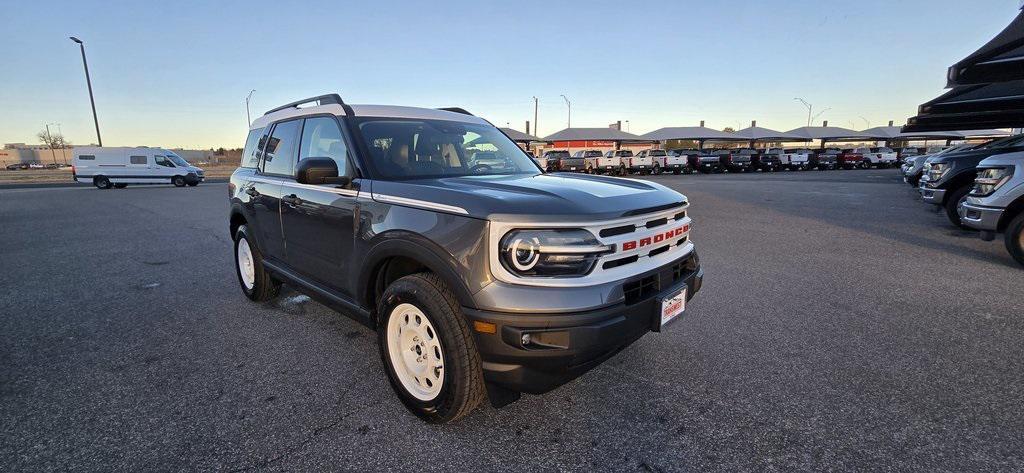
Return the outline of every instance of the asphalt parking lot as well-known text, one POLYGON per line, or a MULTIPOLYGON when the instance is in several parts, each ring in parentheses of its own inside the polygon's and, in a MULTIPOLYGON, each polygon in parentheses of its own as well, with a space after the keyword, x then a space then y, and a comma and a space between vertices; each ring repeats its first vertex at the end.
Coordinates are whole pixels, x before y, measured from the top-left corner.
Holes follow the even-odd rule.
POLYGON ((617 470, 662 471, 715 469, 1019 470, 1024 468, 1024 274, 1002 247, 950 226, 943 215, 928 211, 891 170, 652 177, 690 196, 695 240, 706 271, 705 285, 679 321, 662 334, 651 334, 583 377, 544 396, 528 396, 503 410, 483 407, 456 425, 428 426, 404 410, 385 380, 372 331, 290 291, 265 306, 249 302, 237 287, 227 227, 226 184, 204 184, 197 188, 145 187, 100 191, 90 187, 0 190, 0 470, 317 470, 617 470))

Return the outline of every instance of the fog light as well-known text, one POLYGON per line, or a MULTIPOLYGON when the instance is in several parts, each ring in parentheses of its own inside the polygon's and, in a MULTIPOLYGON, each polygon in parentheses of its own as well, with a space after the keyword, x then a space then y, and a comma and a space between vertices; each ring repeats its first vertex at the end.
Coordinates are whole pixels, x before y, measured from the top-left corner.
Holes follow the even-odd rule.
POLYGON ((521 338, 522 345, 526 346, 530 344, 532 340, 531 335, 528 333, 524 333, 521 338))

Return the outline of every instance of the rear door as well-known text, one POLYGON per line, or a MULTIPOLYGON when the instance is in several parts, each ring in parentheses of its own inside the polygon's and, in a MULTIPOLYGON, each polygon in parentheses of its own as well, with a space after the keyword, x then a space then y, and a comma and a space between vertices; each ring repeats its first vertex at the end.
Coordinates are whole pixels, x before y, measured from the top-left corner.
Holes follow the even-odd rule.
MULTIPOLYGON (((348 264, 351 260, 357 207, 358 183, 342 186, 331 184, 314 185, 300 184, 292 178, 282 181, 281 220, 286 249, 286 259, 290 268, 313 280, 347 296, 352 296, 349 284, 351 271, 348 264)), ((299 161, 311 158, 331 158, 336 162, 340 175, 353 177, 354 170, 348 144, 336 118, 332 116, 315 116, 304 119, 298 153, 299 161)))
POLYGON ((292 181, 300 131, 302 123, 301 118, 277 123, 266 135, 260 167, 256 175, 250 182, 250 186, 243 190, 250 198, 250 209, 257 224, 261 247, 265 257, 269 257, 282 261, 286 259, 285 247, 280 214, 281 208, 282 182, 292 181))

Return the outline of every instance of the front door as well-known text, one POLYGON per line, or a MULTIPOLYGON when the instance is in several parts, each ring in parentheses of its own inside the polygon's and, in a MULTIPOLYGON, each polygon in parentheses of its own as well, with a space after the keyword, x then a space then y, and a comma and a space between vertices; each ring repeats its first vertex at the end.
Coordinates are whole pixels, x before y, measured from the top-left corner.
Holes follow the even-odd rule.
MULTIPOLYGON (((353 244, 356 213, 358 209, 357 192, 353 186, 340 186, 329 184, 316 185, 302 184, 290 180, 282 184, 281 221, 286 244, 287 262, 290 268, 311 279, 347 296, 352 297, 349 281, 351 255, 353 244)), ((300 160, 310 158, 332 158, 337 164, 340 176, 353 176, 348 145, 336 119, 330 116, 305 118, 302 129, 298 155, 300 160)))

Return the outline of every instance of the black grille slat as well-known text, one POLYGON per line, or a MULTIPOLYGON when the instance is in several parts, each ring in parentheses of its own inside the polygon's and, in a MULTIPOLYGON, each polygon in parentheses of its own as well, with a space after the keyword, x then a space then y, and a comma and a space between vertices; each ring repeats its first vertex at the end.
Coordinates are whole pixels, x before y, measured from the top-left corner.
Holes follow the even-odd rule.
POLYGON ((653 257, 659 254, 663 253, 667 251, 671 248, 671 245, 666 245, 661 247, 660 247, 650 251, 648 254, 649 257, 653 257))
POLYGON ((633 224, 620 226, 602 229, 598 234, 602 237, 610 237, 634 232, 636 228, 633 224))
POLYGON ((669 222, 667 218, 660 218, 658 219, 652 220, 646 223, 646 228, 651 229, 649 228, 654 228, 660 226, 665 225, 669 222))
POLYGON ((627 257, 605 262, 602 266, 604 270, 605 269, 611 269, 620 266, 628 264, 634 263, 638 261, 639 255, 633 255, 628 257, 627 257))

